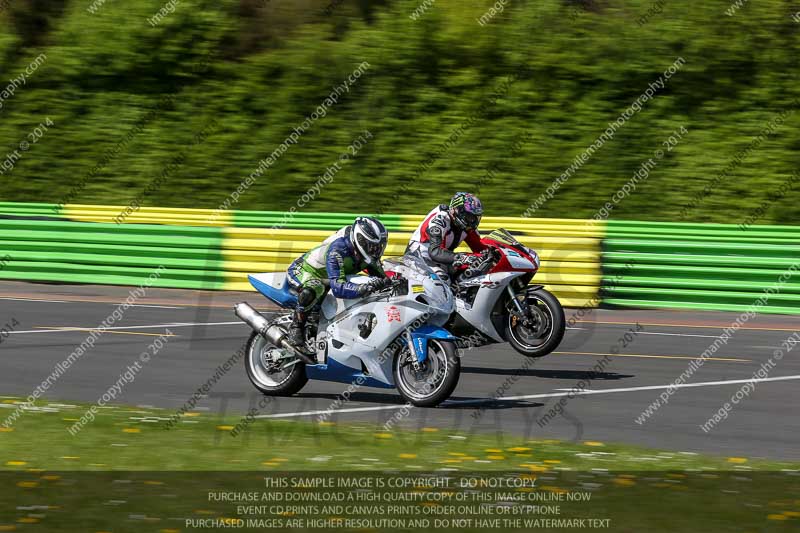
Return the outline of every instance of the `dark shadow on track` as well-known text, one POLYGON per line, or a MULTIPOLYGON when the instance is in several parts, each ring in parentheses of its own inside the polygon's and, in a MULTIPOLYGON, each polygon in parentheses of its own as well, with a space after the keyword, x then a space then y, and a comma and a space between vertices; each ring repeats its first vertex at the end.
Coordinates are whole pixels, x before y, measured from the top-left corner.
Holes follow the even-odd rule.
MULTIPOLYGON (((349 395, 349 402, 355 402, 372 403, 395 404, 400 405, 404 404, 401 396, 396 393, 382 393, 360 392, 354 392, 349 395)), ((301 392, 291 396, 290 398, 317 399, 327 399, 334 401, 342 398, 341 394, 329 393, 309 393, 301 392)))
POLYGON ((508 400, 500 398, 451 398, 441 405, 440 408, 453 409, 493 410, 543 407, 545 404, 538 402, 523 400, 508 400))
MULTIPOLYGON (((545 404, 521 400, 507 400, 500 398, 485 398, 452 396, 445 402, 435 409, 500 409, 542 407, 545 404)), ((397 394, 387 393, 355 392, 348 397, 351 402, 373 403, 391 405, 402 405, 406 402, 397 394)), ((292 398, 309 399, 327 399, 334 401, 340 398, 339 394, 325 393, 301 393, 292 396, 292 398)))
POLYGON ((540 370, 532 369, 524 370, 519 368, 503 369, 476 367, 461 367, 461 373, 483 374, 538 377, 550 379, 555 379, 578 380, 584 379, 597 380, 616 380, 635 377, 635 375, 620 374, 611 372, 603 372, 560 370, 540 370))

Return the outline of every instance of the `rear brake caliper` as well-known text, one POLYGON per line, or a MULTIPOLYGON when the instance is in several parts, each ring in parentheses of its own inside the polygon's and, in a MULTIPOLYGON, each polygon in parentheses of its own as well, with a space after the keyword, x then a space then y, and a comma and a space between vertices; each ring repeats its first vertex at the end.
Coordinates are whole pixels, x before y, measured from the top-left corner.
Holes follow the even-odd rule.
POLYGON ((280 367, 281 351, 277 348, 272 347, 266 350, 263 350, 261 356, 261 362, 265 369, 266 369, 270 372, 278 371, 280 367))

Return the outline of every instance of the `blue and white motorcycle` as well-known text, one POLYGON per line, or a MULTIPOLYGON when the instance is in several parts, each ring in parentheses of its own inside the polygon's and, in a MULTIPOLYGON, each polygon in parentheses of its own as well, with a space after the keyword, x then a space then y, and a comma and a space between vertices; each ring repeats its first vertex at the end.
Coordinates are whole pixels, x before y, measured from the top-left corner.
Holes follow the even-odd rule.
MULTIPOLYGON (((386 260, 384 268, 394 281, 390 288, 358 299, 341 300, 328 293, 317 312, 310 313, 306 331, 306 347, 296 348, 288 341, 287 333, 292 314, 285 314, 271 321, 245 302, 235 305, 235 314, 255 330, 247 342, 245 364, 248 377, 256 388, 266 395, 285 396, 295 394, 311 379, 397 389, 405 400, 416 406, 435 406, 447 399, 456 387, 461 372, 455 337, 442 327, 454 311, 454 296, 450 287, 441 281, 430 267, 415 257, 386 260)), ((264 296, 284 309, 294 309, 297 295, 291 290, 284 272, 249 275, 250 283, 264 296)), ((372 279, 367 276, 350 276, 349 282, 366 283, 372 279)))

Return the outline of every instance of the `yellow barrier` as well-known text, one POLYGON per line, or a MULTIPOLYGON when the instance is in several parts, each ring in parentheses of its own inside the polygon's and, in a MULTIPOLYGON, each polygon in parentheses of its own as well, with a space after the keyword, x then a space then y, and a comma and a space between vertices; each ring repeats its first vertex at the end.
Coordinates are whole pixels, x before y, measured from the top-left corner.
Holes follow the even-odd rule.
MULTIPOLYGON (((557 221, 521 223, 515 219, 506 220, 488 219, 481 229, 487 231, 497 227, 503 227, 525 234, 516 236, 523 244, 536 250, 541 259, 541 269, 533 281, 543 284, 557 296, 565 306, 582 306, 590 302, 595 303, 602 277, 600 265, 600 246, 602 231, 599 227, 587 228, 584 221, 557 221)), ((226 268, 226 281, 223 288, 230 290, 253 290, 247 279, 248 273, 285 271, 293 260, 321 242, 330 235, 331 231, 303 230, 273 230, 254 228, 225 228, 223 232, 223 256, 226 268)), ((410 236, 410 232, 391 232, 386 256, 402 255, 410 236)))
MULTIPOLYGON (((280 213, 173 208, 142 207, 126 216, 124 207, 69 204, 62 209, 61 215, 72 220, 90 222, 195 226, 221 226, 223 235, 222 254, 224 265, 224 289, 248 291, 253 290, 247 279, 248 273, 284 271, 292 261, 327 238, 337 224, 348 219, 346 214, 299 214, 293 222, 312 227, 329 227, 323 230, 289 229, 274 230, 269 227, 234 227, 246 225, 268 226, 283 219, 280 213)), ((509 217, 484 217, 480 231, 485 234, 494 229, 502 227, 514 233, 522 243, 538 252, 542 262, 540 271, 534 279, 556 294, 565 306, 580 306, 596 301, 602 278, 601 267, 601 240, 605 236, 606 224, 583 220, 561 219, 532 219, 509 217)), ((424 215, 386 215, 391 231, 387 256, 402 255, 411 233, 423 219, 424 215)))

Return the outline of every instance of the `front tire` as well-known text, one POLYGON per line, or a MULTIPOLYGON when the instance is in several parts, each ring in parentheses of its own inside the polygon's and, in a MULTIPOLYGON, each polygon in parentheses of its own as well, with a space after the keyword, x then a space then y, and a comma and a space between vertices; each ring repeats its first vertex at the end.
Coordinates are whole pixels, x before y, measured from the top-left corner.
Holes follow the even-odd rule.
POLYGON ((457 386, 460 374, 460 363, 455 342, 437 340, 429 340, 427 359, 420 366, 419 370, 414 369, 412 357, 416 358, 416 354, 410 355, 408 345, 401 347, 395 354, 393 364, 393 374, 397 389, 403 398, 414 406, 421 407, 433 407, 448 399, 457 386))
POLYGON ((248 340, 245 351, 245 367, 247 375, 253 385, 264 394, 270 396, 290 396, 301 390, 308 380, 305 369, 305 363, 299 361, 287 368, 283 369, 272 360, 273 350, 280 350, 270 343, 260 334, 253 332, 248 340))
POLYGON ((534 323, 532 327, 527 327, 513 313, 509 312, 506 317, 505 335, 512 347, 523 356, 536 358, 542 357, 550 353, 558 347, 564 336, 566 323, 563 308, 557 298, 545 289, 540 289, 529 292, 527 303, 530 309, 534 323))

